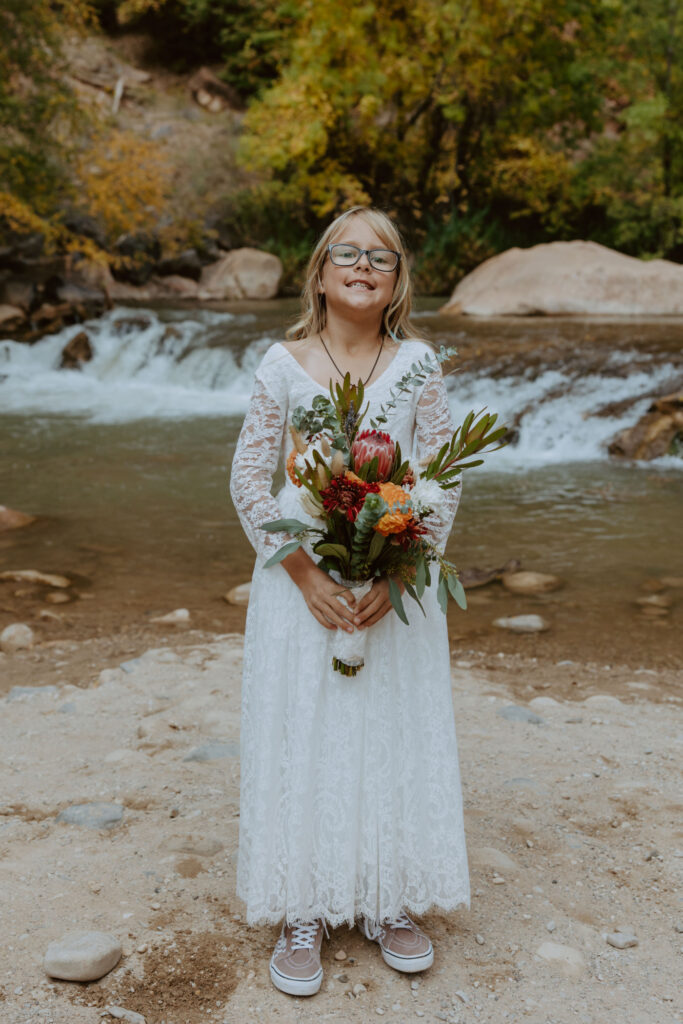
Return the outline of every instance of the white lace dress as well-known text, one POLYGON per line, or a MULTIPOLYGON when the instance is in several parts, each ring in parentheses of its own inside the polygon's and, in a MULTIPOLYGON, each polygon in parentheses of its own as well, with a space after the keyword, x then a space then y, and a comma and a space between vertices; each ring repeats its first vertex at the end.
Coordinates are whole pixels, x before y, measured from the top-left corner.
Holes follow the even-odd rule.
MULTIPOLYGON (((293 410, 326 390, 310 377, 284 345, 277 343, 268 350, 257 370, 253 396, 238 441, 231 472, 231 493, 243 527, 257 553, 246 626, 241 728, 241 802, 237 886, 250 925, 325 919, 332 927, 364 915, 377 921, 397 916, 403 908, 418 915, 435 906, 449 911, 470 901, 460 775, 451 691, 449 648, 445 618, 437 604, 434 585, 424 594, 425 619, 414 601, 404 600, 410 626, 403 624, 393 611, 369 629, 364 668, 353 678, 331 670, 330 633, 310 613, 302 595, 280 564, 264 570, 262 563, 291 537, 259 530, 261 523, 286 516, 307 520, 298 503, 298 489, 288 480, 275 498, 271 494, 273 473, 292 448, 288 428, 293 410)), ((391 414, 386 428, 405 452, 420 457, 437 450, 453 430, 442 375, 436 372, 391 414)), ((390 386, 430 349, 420 341, 404 341, 388 368, 365 389, 371 417, 388 398, 390 386)), ((460 487, 448 491, 450 508, 432 535, 444 547, 459 497, 460 487)))

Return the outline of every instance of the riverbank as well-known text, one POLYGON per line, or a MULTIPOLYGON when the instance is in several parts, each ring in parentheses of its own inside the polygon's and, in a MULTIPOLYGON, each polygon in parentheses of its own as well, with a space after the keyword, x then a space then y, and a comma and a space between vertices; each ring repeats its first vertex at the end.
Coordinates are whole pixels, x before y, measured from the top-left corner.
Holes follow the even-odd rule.
POLYGON ((14 693, 2 700, 0 777, 2 789, 0 883, 5 894, 5 940, 0 951, 0 1014, 7 1024, 96 1024, 107 1004, 143 1013, 147 1024, 325 1020, 365 1023, 377 1014, 393 1024, 411 1020, 539 1024, 618 1019, 625 1024, 667 1024, 675 1020, 673 963, 682 943, 672 899, 681 855, 673 825, 681 809, 673 763, 681 718, 660 673, 636 664, 620 669, 581 664, 542 666, 528 659, 455 652, 453 681, 473 896, 470 910, 428 914, 422 922, 436 945, 436 966, 416 979, 395 974, 382 963, 377 947, 342 927, 323 948, 325 983, 315 999, 296 1002, 272 989, 267 968, 277 928, 244 930, 234 889, 239 815, 239 689, 242 636, 194 631, 173 637, 170 629, 147 648, 114 664, 117 638, 46 642, 4 658, 3 671, 23 663, 30 686, 44 685, 58 664, 61 678, 53 688, 14 693), (86 984, 48 980, 41 961, 49 942, 69 931, 93 929, 112 933, 123 945, 123 959, 104 979, 86 984), (120 821, 107 830, 55 822, 69 805, 94 802, 113 804, 120 821), (618 950, 606 940, 615 931, 633 931, 639 944, 618 950))

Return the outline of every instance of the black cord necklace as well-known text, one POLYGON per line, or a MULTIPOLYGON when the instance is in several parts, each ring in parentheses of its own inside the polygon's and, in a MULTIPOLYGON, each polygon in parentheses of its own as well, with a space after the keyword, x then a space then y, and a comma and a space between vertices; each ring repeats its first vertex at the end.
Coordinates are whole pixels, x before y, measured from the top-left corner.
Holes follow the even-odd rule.
MULTIPOLYGON (((382 336, 380 347, 376 358, 369 374, 365 381, 363 381, 363 386, 367 385, 374 372, 377 365, 383 349, 384 340, 384 336, 382 336)), ((320 338, 324 348, 333 365, 342 379, 344 379, 345 375, 336 364, 327 346, 323 337, 322 332, 320 332, 320 338)))

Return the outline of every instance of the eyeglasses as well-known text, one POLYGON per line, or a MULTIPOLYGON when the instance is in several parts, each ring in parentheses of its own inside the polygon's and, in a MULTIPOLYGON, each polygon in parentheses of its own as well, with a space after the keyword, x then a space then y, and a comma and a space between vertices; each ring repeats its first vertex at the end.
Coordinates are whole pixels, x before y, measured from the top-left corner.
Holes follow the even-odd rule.
POLYGON ((360 259, 362 255, 366 254, 371 267, 377 271, 390 272, 396 269, 401 258, 399 253, 395 251, 381 248, 369 250, 362 249, 354 244, 336 243, 327 246, 331 262, 336 266, 349 267, 355 265, 360 259))

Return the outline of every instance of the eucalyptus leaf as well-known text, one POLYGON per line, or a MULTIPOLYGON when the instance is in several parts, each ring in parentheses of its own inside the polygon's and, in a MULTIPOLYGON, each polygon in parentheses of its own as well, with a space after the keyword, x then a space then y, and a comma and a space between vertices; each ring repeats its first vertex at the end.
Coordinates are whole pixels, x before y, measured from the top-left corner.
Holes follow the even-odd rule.
POLYGON ((297 541, 293 541, 287 543, 281 548, 264 563, 264 568, 272 567, 280 562, 289 555, 301 547, 301 542, 297 541))
POLYGON ((310 526, 296 519, 286 519, 274 520, 264 524, 259 528, 267 532, 286 532, 296 534, 307 531, 310 526))
POLYGON ((394 580, 390 578, 389 581, 389 596, 393 607, 400 619, 407 625, 410 625, 403 605, 401 592, 400 589, 394 580))
POLYGON ((448 588, 451 595, 456 602, 463 610, 467 610, 467 601, 464 587, 456 575, 448 575, 447 580, 448 588))
POLYGON ((424 558, 420 558, 417 563, 416 570, 415 588, 419 597, 422 597, 425 591, 427 575, 426 563, 424 558))
POLYGON ((448 587, 444 576, 440 575, 437 591, 437 599, 440 607, 443 613, 446 614, 448 605, 448 587))

